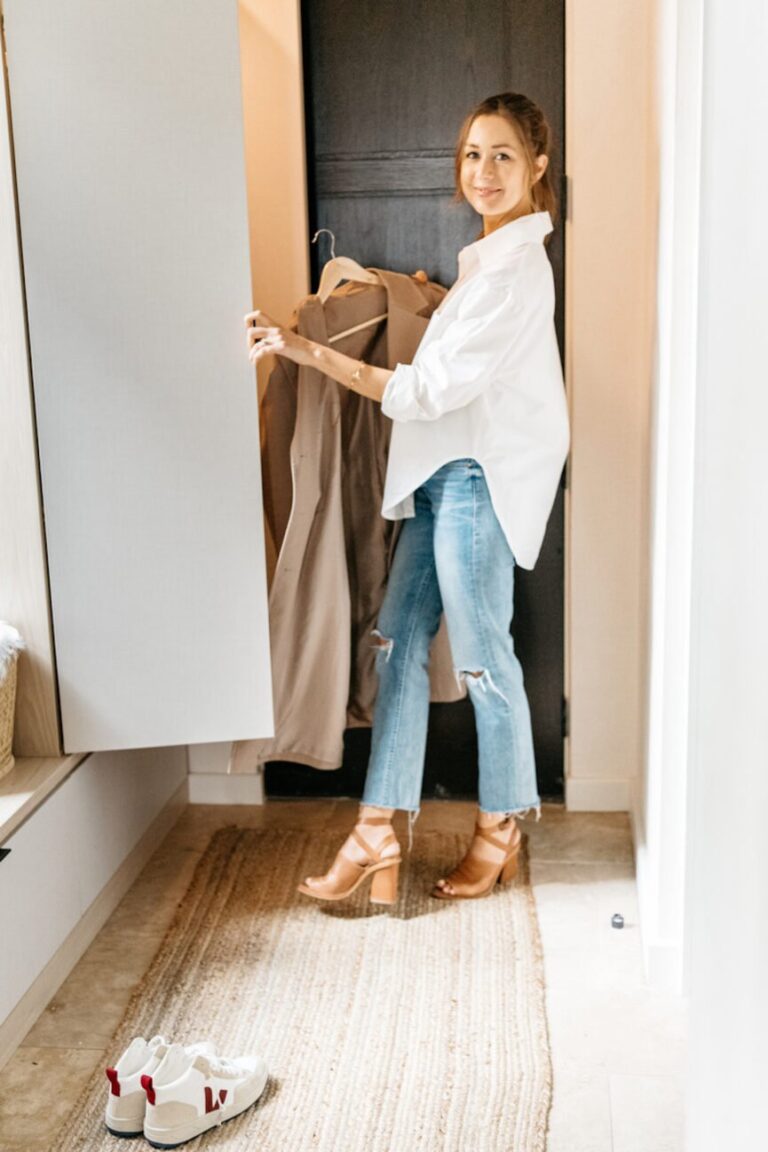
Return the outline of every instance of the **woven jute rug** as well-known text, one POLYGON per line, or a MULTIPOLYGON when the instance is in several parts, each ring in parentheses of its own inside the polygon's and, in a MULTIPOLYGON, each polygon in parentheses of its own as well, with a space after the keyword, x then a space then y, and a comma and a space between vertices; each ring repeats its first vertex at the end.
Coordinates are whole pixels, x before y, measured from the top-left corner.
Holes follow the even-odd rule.
MULTIPOLYGON (((542 952, 524 833, 517 878, 509 887, 481 900, 438 901, 427 895, 434 880, 458 862, 468 838, 452 833, 418 833, 401 870, 399 899, 394 909, 368 904, 366 884, 345 902, 322 904, 294 892, 302 877, 324 872, 343 836, 293 830, 248 830, 231 827, 214 834, 152 965, 130 1004, 107 1055, 114 1061, 134 1036, 160 1033, 184 1043, 211 1038, 223 1055, 257 1052, 267 1060, 271 1077, 259 1103, 239 1117, 197 1139, 188 1148, 239 1152, 544 1152, 553 1080, 546 1019, 542 952)), ((125 1152, 129 1142, 109 1136, 102 1125, 107 1085, 101 1068, 93 1077, 57 1144, 58 1151, 125 1152)))

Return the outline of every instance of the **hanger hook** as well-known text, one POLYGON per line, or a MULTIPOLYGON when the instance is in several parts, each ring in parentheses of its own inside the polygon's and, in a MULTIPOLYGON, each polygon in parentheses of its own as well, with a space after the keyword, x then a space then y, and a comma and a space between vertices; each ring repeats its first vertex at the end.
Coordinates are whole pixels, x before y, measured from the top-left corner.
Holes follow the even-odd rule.
POLYGON ((335 259, 335 234, 329 229, 324 227, 317 230, 314 235, 311 242, 315 244, 321 232, 327 232, 331 237, 331 259, 335 259))

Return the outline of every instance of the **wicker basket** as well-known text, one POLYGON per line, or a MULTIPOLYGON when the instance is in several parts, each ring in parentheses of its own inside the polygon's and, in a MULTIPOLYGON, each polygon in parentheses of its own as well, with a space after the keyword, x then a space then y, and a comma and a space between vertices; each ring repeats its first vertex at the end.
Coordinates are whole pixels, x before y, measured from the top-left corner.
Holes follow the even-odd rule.
POLYGON ((18 654, 24 644, 16 629, 0 621, 0 779, 10 772, 15 763, 12 751, 17 678, 18 654))

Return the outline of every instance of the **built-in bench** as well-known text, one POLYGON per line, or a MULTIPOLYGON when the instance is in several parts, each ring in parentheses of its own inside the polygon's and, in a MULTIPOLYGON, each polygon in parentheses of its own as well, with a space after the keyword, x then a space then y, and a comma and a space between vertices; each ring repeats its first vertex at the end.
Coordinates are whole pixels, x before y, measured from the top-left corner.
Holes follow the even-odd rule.
POLYGON ((0 780, 0 847, 43 802, 46 798, 86 757, 89 753, 78 753, 57 757, 43 757, 17 758, 13 770, 0 780))
POLYGON ((0 847, 6 850, 0 864, 0 1068, 10 1057, 187 804, 188 796, 186 746, 78 753, 58 758, 20 758, 10 773, 0 781, 0 847))

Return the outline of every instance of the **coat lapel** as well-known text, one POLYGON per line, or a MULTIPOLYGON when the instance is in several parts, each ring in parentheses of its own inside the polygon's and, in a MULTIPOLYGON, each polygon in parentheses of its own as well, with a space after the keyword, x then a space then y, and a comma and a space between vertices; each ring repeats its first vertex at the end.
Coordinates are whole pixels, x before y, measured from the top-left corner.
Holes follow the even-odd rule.
POLYGON ((388 345, 387 367, 394 369, 398 362, 410 362, 428 325, 431 313, 441 297, 433 286, 421 285, 409 276, 384 269, 374 268, 386 288, 388 321, 387 331, 388 345))

